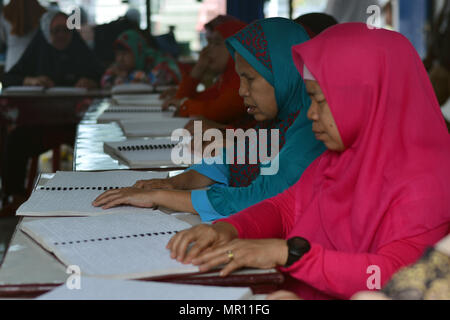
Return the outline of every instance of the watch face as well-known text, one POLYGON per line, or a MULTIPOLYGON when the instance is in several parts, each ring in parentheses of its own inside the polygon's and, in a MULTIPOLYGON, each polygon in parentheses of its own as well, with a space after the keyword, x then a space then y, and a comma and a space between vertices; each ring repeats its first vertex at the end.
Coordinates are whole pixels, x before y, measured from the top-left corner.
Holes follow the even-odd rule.
POLYGON ((289 256, 294 256, 300 258, 310 250, 310 245, 308 241, 306 239, 298 237, 288 239, 289 256))

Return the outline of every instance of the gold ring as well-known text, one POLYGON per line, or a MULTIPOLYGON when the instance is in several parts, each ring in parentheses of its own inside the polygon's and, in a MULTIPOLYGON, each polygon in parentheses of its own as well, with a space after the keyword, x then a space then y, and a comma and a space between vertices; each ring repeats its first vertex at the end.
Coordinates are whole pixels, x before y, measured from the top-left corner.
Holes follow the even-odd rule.
POLYGON ((229 260, 229 262, 233 260, 234 256, 233 252, 230 250, 228 250, 227 253, 229 260))

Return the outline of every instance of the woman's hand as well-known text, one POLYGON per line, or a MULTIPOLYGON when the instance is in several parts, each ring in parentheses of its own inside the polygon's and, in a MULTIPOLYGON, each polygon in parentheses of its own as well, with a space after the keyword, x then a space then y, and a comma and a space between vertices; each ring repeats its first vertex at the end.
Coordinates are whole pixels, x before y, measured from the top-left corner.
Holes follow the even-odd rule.
POLYGON ((170 98, 164 101, 162 105, 162 110, 165 111, 166 111, 171 107, 175 108, 176 110, 180 110, 179 109, 182 103, 182 99, 170 98))
POLYGON ((150 189, 166 189, 170 190, 175 189, 173 185, 170 181, 170 179, 152 179, 148 180, 140 180, 136 182, 133 186, 135 188, 152 190, 150 189))
POLYGON ((177 88, 169 88, 160 94, 159 99, 162 100, 166 100, 174 98, 177 92, 177 88))
POLYGON ((75 87, 80 88, 85 88, 89 90, 92 89, 96 89, 98 86, 98 84, 93 80, 86 78, 80 78, 75 85, 75 87))
POLYGON ((192 259, 197 258, 201 254, 205 252, 209 252, 212 248, 226 244, 238 236, 237 231, 232 225, 224 222, 218 222, 217 224, 211 225, 202 224, 180 232, 173 236, 166 246, 171 252, 171 257, 183 263, 188 264, 192 262, 192 259), (189 251, 187 253, 187 247, 192 244, 193 244, 189 251))
POLYGON ((201 272, 210 270, 218 266, 226 264, 220 273, 221 276, 225 276, 238 269, 245 267, 264 269, 274 268, 278 266, 284 266, 288 258, 288 248, 286 240, 277 239, 247 240, 237 239, 223 245, 216 246, 211 250, 202 254, 198 257, 192 260, 192 264, 198 265, 201 272))
POLYGON ((23 85, 26 86, 42 86, 46 88, 54 87, 54 83, 49 77, 45 76, 39 76, 37 77, 26 77, 24 80, 23 85))
POLYGON ((116 189, 107 191, 96 198, 92 204, 96 207, 102 207, 103 209, 107 209, 121 205, 129 205, 137 207, 146 208, 152 208, 158 205, 155 202, 156 195, 154 191, 145 190, 145 189, 133 188, 129 188, 116 189))

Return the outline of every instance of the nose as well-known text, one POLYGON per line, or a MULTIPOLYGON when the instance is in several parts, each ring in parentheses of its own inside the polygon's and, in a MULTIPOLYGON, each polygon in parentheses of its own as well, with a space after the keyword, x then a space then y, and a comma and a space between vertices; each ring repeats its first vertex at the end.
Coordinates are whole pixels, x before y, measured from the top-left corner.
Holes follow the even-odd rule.
POLYGON ((243 79, 241 79, 240 83, 239 94, 242 98, 247 97, 249 94, 249 92, 247 84, 245 80, 243 79))
POLYGON ((317 103, 313 100, 312 100, 311 104, 307 113, 308 120, 315 121, 319 120, 318 107, 317 103))

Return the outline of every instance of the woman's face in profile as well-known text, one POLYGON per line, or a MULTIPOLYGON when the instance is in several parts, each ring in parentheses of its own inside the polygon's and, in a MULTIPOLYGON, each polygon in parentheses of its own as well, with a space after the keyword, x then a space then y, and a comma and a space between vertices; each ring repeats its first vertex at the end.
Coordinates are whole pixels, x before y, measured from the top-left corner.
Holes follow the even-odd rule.
POLYGON ((276 100, 274 87, 267 82, 265 78, 260 75, 243 57, 236 52, 235 57, 235 65, 236 71, 240 78, 240 85, 239 94, 244 99, 244 103, 247 108, 247 112, 251 115, 258 121, 263 121, 273 119, 278 115, 278 109, 276 100))
POLYGON ((212 71, 218 74, 221 74, 225 72, 226 68, 230 55, 226 46, 225 41, 221 35, 216 30, 210 34, 208 41, 208 55, 211 62, 209 68, 212 71))
POLYGON ((317 81, 306 80, 305 83, 308 94, 310 97, 312 102, 307 115, 309 119, 313 122, 312 129, 315 134, 317 140, 322 141, 329 150, 340 152, 344 151, 345 147, 342 140, 337 126, 324 94, 317 81))
POLYGON ((71 31, 67 27, 66 21, 67 21, 66 16, 59 14, 53 20, 50 27, 50 33, 52 45, 58 50, 65 50, 70 44, 72 40, 72 35, 71 31))

